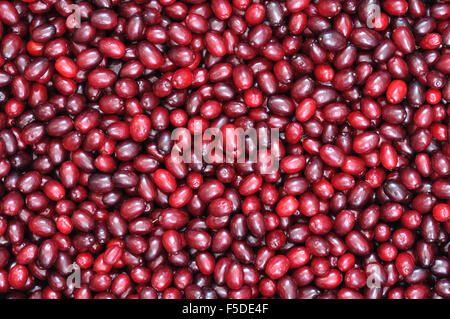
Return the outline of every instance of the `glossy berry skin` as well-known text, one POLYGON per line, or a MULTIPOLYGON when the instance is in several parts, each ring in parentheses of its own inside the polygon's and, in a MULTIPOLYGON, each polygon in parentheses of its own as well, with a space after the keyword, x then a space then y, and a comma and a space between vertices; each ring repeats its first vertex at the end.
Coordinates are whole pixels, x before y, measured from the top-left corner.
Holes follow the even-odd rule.
POLYGON ((142 142, 146 140, 147 139, 150 132, 151 126, 151 122, 150 118, 144 115, 135 115, 131 121, 130 126, 130 134, 133 140, 137 142, 142 142))
POLYGON ((272 279, 278 279, 282 277, 287 271, 289 268, 289 263, 288 259, 284 256, 279 255, 281 256, 275 256, 270 259, 267 264, 266 268, 266 272, 268 276, 272 279))
POLYGON ((440 203, 442 204, 437 204, 433 209, 433 216, 437 221, 441 222, 445 222, 449 220, 450 218, 450 206, 446 204, 444 204, 440 203))
POLYGON ((334 73, 335 75, 333 68, 329 65, 324 65, 326 64, 322 65, 318 65, 315 69, 314 71, 317 79, 322 82, 328 82, 334 79, 334 73))
POLYGON ((413 271, 414 260, 412 256, 408 253, 406 252, 401 252, 397 257, 395 261, 395 265, 397 270, 402 276, 406 276, 410 275, 413 271))
POLYGON ((297 200, 292 196, 287 196, 280 200, 276 207, 276 211, 279 216, 284 217, 292 215, 297 209, 299 204, 297 200))
POLYGON ((386 169, 391 170, 395 168, 397 166, 398 162, 398 156, 394 148, 390 145, 386 143, 383 143, 380 148, 380 159, 382 164, 386 169))
POLYGON ((60 57, 55 63, 55 69, 63 76, 67 78, 71 78, 75 77, 79 69, 75 62, 66 57, 60 57))
POLYGON ((10 286, 15 289, 20 289, 24 287, 28 278, 28 271, 26 267, 22 265, 15 265, 10 271, 8 275, 8 281, 10 286))
POLYGON ((405 82, 401 80, 393 80, 389 85, 387 89, 386 96, 387 100, 391 103, 393 104, 397 104, 401 102, 405 97, 407 93, 407 87, 405 82))

